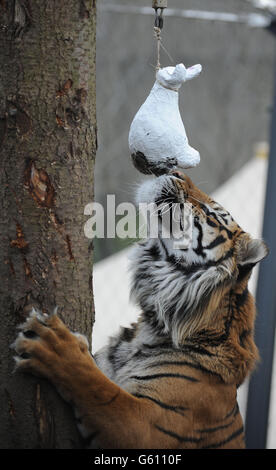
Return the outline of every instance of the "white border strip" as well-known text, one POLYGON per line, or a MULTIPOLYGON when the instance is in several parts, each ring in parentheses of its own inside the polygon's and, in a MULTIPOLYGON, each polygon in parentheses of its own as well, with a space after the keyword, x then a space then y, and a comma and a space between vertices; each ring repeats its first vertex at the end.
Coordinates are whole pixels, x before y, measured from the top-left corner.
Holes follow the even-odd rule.
MULTIPOLYGON (((241 14, 195 10, 171 9, 167 8, 165 11, 165 17, 176 17, 181 18, 214 21, 219 21, 231 23, 238 23, 245 24, 251 27, 263 28, 268 27, 271 23, 271 17, 256 13, 247 13, 241 14)), ((125 5, 103 4, 98 7, 100 11, 103 11, 111 13, 134 14, 149 15, 154 16, 153 8, 149 7, 140 7, 125 5)))

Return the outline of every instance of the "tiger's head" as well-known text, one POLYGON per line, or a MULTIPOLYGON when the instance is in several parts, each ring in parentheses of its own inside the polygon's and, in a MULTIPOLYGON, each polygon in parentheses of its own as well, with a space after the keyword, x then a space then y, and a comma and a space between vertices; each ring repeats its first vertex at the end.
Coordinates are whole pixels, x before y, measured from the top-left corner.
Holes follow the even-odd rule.
MULTIPOLYGON (((237 224, 229 212, 198 188, 187 175, 175 172, 169 175, 163 175, 153 180, 144 182, 140 187, 137 194, 137 203, 156 204, 159 222, 158 234, 157 238, 148 238, 138 243, 132 265, 133 276, 132 294, 153 326, 159 329, 160 334, 171 334, 173 341, 177 346, 200 332, 213 330, 216 324, 218 334, 225 326, 226 319, 229 315, 229 300, 245 291, 253 267, 267 255, 268 249, 262 240, 254 239, 237 224), (180 209, 179 230, 184 232, 188 225, 190 234, 186 245, 178 244, 172 232, 163 237, 162 217, 165 213, 173 221, 176 208, 180 209), (184 206, 189 206, 188 217, 185 225, 184 206)), ((165 233, 169 231, 167 225, 165 233)))

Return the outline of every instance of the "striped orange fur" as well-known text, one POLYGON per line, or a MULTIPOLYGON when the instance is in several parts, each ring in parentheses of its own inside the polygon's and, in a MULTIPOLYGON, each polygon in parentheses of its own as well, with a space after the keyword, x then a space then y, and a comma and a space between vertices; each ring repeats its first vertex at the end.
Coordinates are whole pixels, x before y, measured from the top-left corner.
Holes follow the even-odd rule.
POLYGON ((32 311, 15 342, 17 368, 50 379, 64 399, 73 404, 79 429, 90 448, 179 449, 244 449, 244 436, 243 425, 237 402, 237 388, 254 367, 259 356, 254 341, 255 306, 253 297, 248 290, 248 282, 252 269, 268 252, 263 240, 255 240, 242 230, 227 211, 196 187, 186 175, 176 173, 157 178, 151 183, 144 183, 138 194, 138 201, 155 202, 161 208, 168 204, 190 202, 192 206, 194 230, 191 246, 185 250, 174 249, 170 240, 159 238, 142 240, 135 249, 132 264, 132 296, 142 309, 139 320, 129 328, 124 328, 93 358, 84 337, 70 332, 56 314, 48 316, 32 311))

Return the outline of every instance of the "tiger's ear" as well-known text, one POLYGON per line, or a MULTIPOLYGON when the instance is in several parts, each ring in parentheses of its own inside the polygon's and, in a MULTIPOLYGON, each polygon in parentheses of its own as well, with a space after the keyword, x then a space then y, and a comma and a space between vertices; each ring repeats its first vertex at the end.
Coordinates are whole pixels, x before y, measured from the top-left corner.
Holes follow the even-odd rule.
POLYGON ((240 272, 243 272, 245 274, 250 271, 255 265, 267 256, 269 251, 267 246, 263 240, 259 239, 252 239, 247 233, 238 241, 237 252, 237 262, 240 272))

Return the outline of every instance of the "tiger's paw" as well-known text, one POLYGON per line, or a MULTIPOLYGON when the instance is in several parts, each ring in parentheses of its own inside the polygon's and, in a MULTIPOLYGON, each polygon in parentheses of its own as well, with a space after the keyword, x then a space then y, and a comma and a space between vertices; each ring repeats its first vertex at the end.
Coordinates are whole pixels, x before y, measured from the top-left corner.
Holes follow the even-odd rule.
POLYGON ((14 358, 16 363, 16 370, 27 372, 39 377, 43 377, 49 380, 56 386, 63 397, 68 401, 72 399, 71 394, 73 387, 74 378, 80 374, 85 367, 91 366, 92 357, 89 352, 87 339, 82 335, 78 333, 72 333, 64 324, 60 318, 54 313, 50 315, 43 314, 33 309, 25 322, 19 326, 20 331, 15 341, 11 346, 15 350, 16 354, 14 358))

